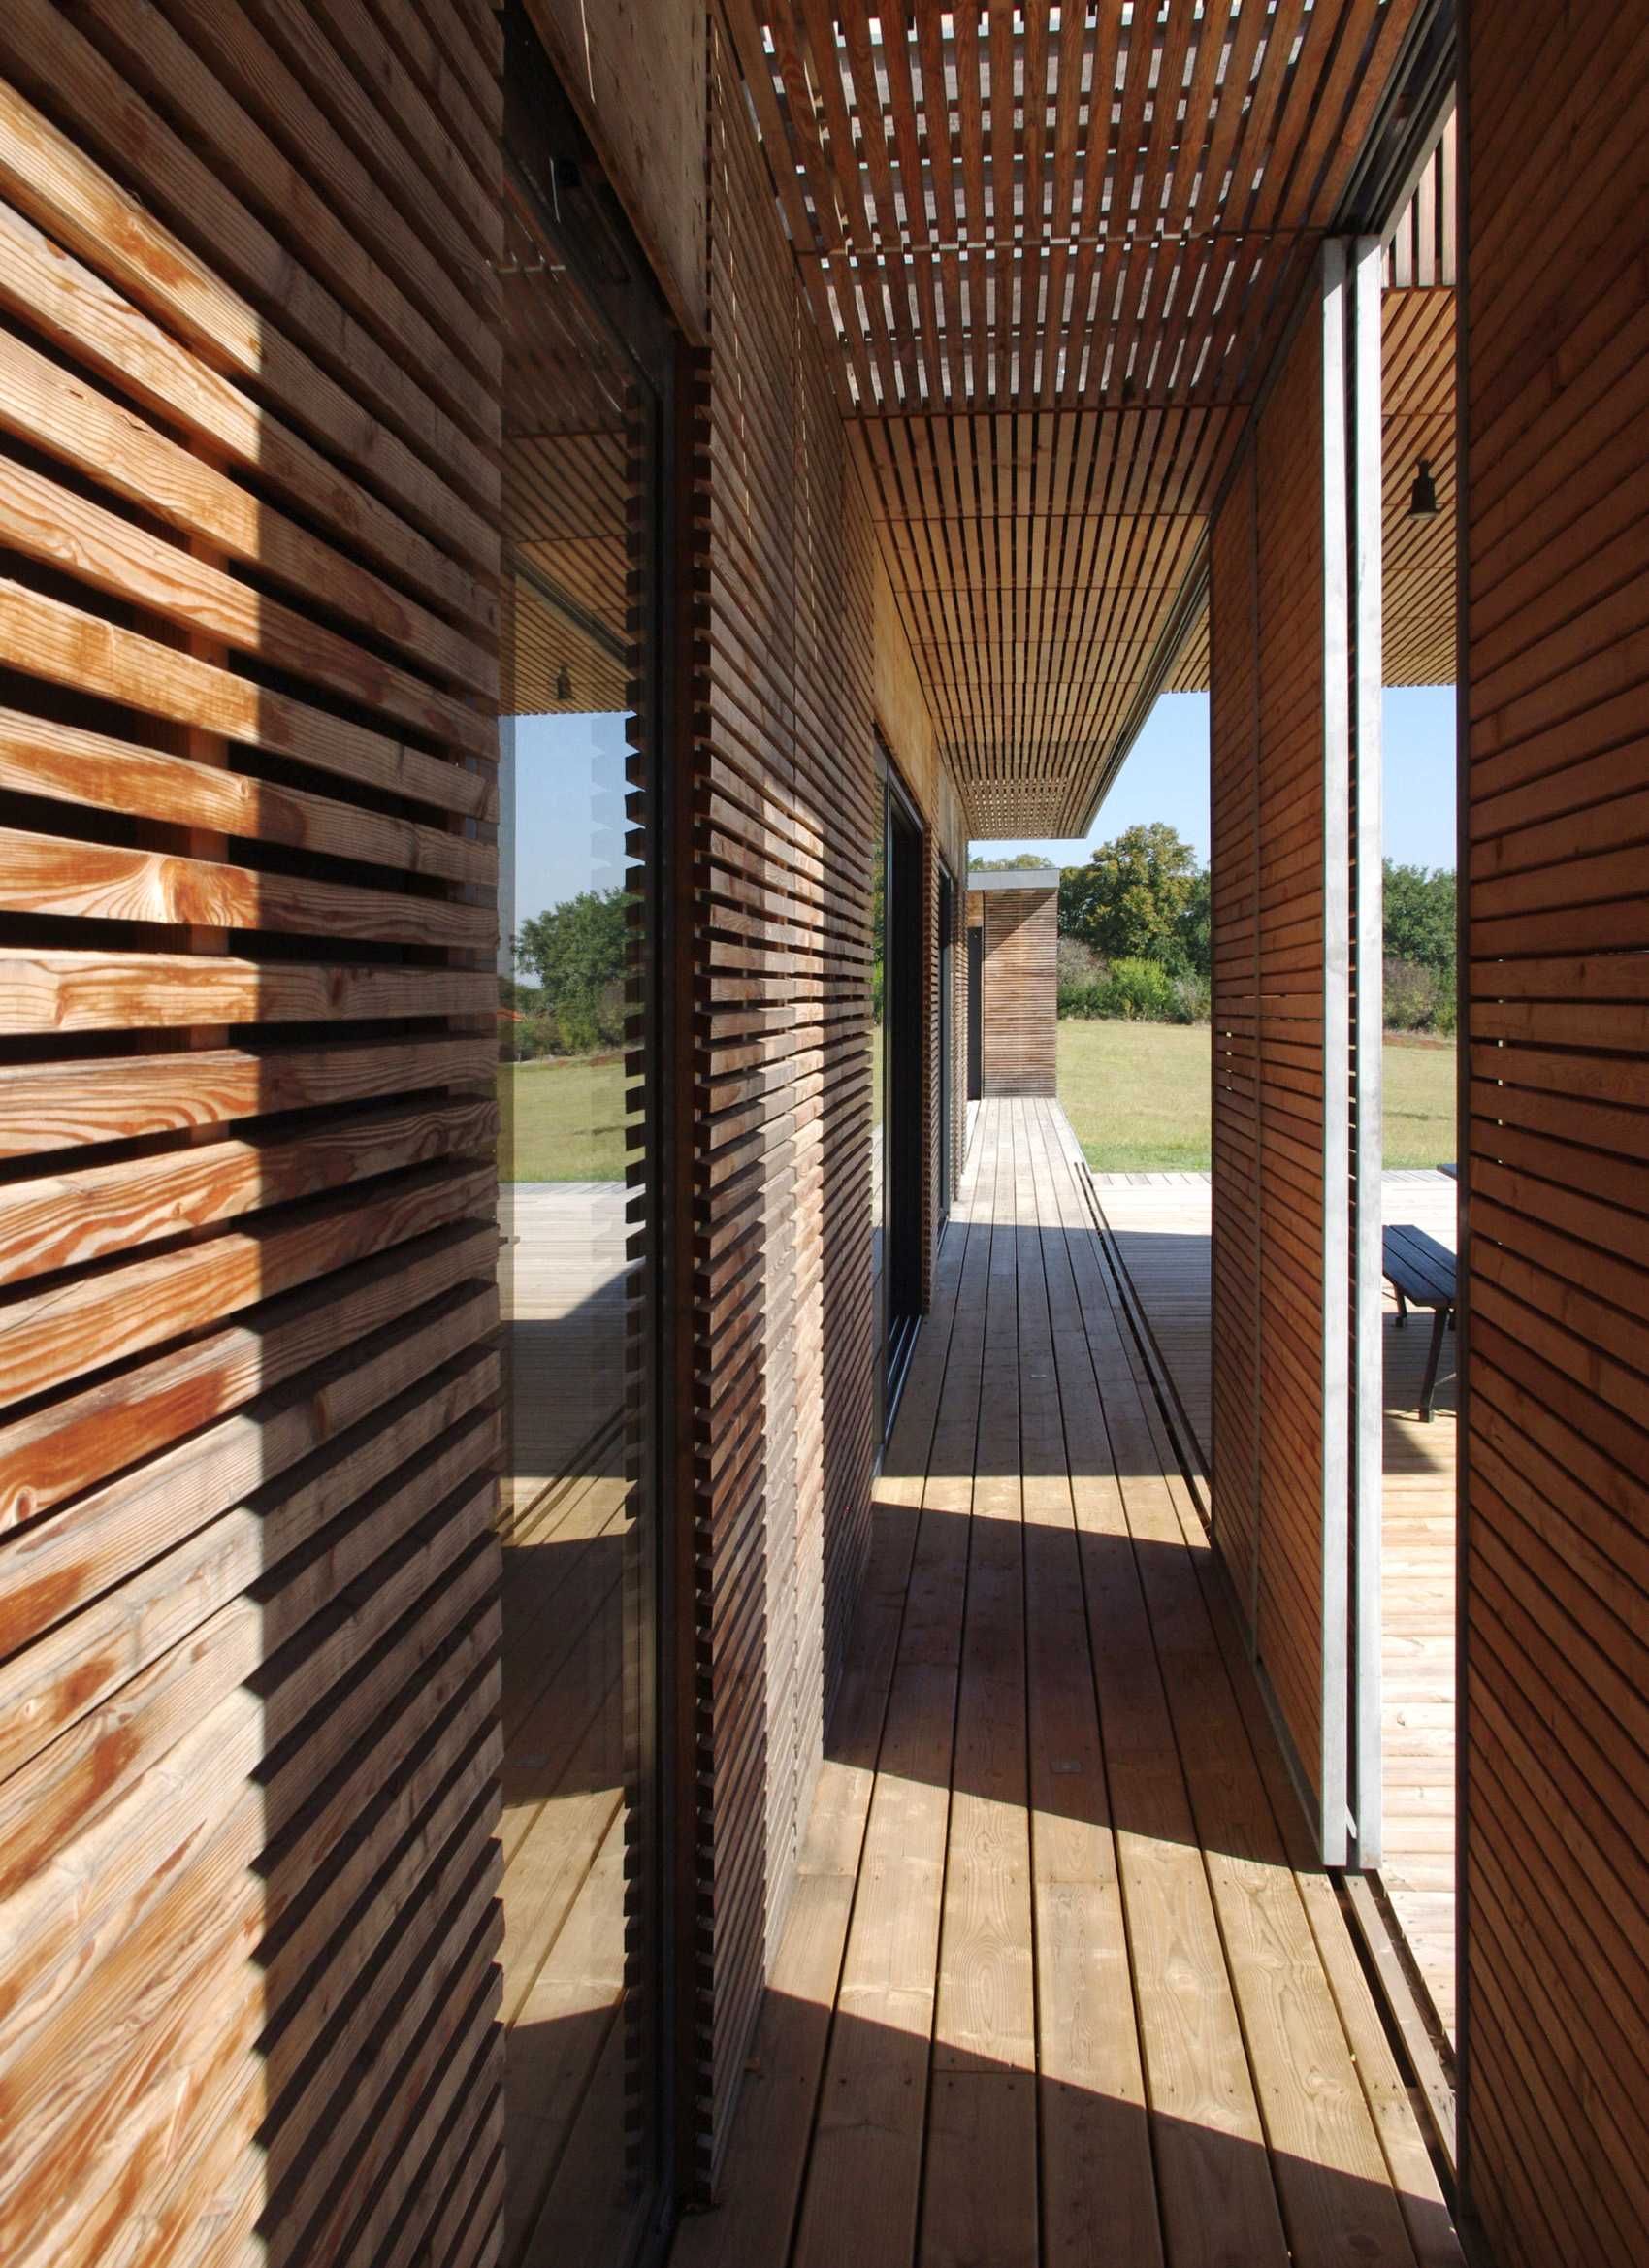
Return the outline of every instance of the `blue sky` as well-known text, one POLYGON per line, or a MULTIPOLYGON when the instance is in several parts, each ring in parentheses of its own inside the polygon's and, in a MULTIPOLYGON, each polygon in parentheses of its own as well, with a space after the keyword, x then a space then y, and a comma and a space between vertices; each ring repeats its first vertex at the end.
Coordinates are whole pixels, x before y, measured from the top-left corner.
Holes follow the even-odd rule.
MULTIPOLYGON (((624 718, 616 714, 584 714, 516 719, 513 812, 506 802, 500 845, 505 879, 502 923, 506 933, 529 916, 590 888, 608 889, 624 879, 624 718)), ((980 844, 979 855, 994 857, 1029 848, 1067 865, 1083 861, 1092 844, 1110 839, 1132 824, 1165 820, 1190 840, 1205 862, 1209 857, 1208 696, 1167 695, 1159 700, 1085 843, 1037 840, 980 844)), ((1397 860, 1430 866, 1454 864, 1454 692, 1448 688, 1386 693, 1384 818, 1387 855, 1397 860)))
MULTIPOLYGON (((1063 864, 1080 863, 1093 845, 1110 840, 1132 825, 1165 820, 1193 844, 1205 863, 1209 856, 1208 697, 1200 693, 1162 696, 1084 842, 1020 840, 973 846, 980 857, 998 857, 1028 849, 1063 864)), ((1386 856, 1400 862, 1445 868, 1455 863, 1455 691, 1452 687, 1390 690, 1385 695, 1383 819, 1386 856)))
POLYGON ((525 716, 504 722, 514 732, 513 796, 507 762, 501 830, 501 864, 503 880, 501 926, 505 936, 527 919, 590 889, 606 890, 624 881, 626 720, 618 713, 525 716))

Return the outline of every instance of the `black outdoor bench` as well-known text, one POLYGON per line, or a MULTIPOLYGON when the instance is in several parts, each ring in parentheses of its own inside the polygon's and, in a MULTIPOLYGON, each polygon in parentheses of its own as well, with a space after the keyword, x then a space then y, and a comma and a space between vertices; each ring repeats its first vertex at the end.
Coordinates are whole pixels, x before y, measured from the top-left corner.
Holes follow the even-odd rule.
POLYGON ((1433 1330, 1418 1414, 1421 1421, 1430 1421, 1444 1331, 1454 1325, 1456 1295, 1456 1262, 1454 1253, 1417 1226, 1406 1224, 1386 1227, 1383 1232, 1383 1274, 1395 1289, 1398 1306, 1396 1328, 1406 1328, 1408 1307, 1432 1309, 1434 1315, 1433 1330))

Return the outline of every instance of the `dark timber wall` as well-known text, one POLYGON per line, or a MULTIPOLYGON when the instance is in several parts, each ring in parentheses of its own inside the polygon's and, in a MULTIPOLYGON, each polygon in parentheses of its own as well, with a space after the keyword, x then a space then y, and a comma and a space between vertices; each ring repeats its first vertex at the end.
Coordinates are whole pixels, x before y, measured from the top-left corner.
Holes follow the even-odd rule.
POLYGON ((1467 1047, 1470 1392, 1462 1429, 1465 1530, 1466 2170, 1471 2195, 1504 2268, 1641 2261, 1649 2251, 1649 47, 1641 19, 1600 0, 1511 12, 1473 1, 1467 11, 1466 499, 1469 759, 1461 860, 1470 881, 1467 1047))
POLYGON ((969 893, 967 919, 984 926, 982 1081, 985 1097, 1051 1096, 1057 1092, 1057 890, 976 890, 969 893))
POLYGON ((497 1986, 497 1715, 494 723, 500 386, 497 26, 481 0, 449 7, 10 1, 0 16, 0 2254, 13 2266, 214 2259, 468 2264, 492 2255, 502 2179, 497 1986))
POLYGON ((1211 590, 1213 1062, 1213 1517, 1216 1537, 1307 1777, 1315 1788, 1321 1744, 1323 1233, 1323 860, 1322 328, 1307 315, 1213 525, 1211 590))

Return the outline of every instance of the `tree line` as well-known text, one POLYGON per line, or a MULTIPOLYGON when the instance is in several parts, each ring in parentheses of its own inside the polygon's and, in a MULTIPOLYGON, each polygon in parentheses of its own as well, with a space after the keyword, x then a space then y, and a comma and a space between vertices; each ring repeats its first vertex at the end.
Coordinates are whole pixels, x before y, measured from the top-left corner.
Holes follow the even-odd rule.
MULTIPOLYGON (((1212 951, 1210 873, 1176 828, 1161 822, 1132 826, 1093 851, 1085 862, 1059 870, 1058 1013, 1073 1017, 1126 1017, 1193 1023, 1208 1018, 1212 951)), ((524 922, 513 942, 517 978, 500 980, 505 1053, 519 1058, 595 1053, 623 1044, 630 892, 619 887, 582 892, 524 922)), ((1388 1028, 1449 1032, 1455 1024, 1455 874, 1387 861, 1384 870, 1385 1015, 1388 1028)), ((1022 852, 1014 858, 974 859, 974 871, 1052 871, 1052 859, 1022 852)))
POLYGON ((523 923, 512 943, 518 979, 501 979, 501 1024, 502 1053, 515 1060, 530 1060, 552 1055, 587 1054, 621 1046, 625 1030, 625 983, 630 893, 622 887, 582 891, 523 923))
MULTIPOLYGON (((1171 825, 1136 825, 1094 850, 1084 863, 1059 869, 1059 1014, 1076 1017, 1140 1017, 1178 1022, 1203 1021, 1209 1014, 1212 962, 1211 880, 1194 848, 1171 825)), ((1390 1029, 1450 1032, 1455 1021, 1455 873, 1387 860, 1384 865, 1385 1021, 1390 1029)), ((1012 858, 973 859, 973 871, 1053 871, 1052 859, 1022 852, 1012 858)))

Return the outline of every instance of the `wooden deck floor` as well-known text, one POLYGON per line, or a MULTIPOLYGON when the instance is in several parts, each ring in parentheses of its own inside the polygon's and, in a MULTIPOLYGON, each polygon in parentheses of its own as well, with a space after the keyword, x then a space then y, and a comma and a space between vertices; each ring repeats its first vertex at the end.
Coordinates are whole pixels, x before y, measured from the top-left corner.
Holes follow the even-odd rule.
MULTIPOLYGON (((1452 2036, 1455 2022, 1454 1825, 1456 1394, 1450 1353, 1445 1358, 1432 1423, 1421 1424, 1417 1412, 1431 1323, 1424 1314, 1399 1332, 1389 1285, 1385 1303, 1382 1639, 1384 1856, 1379 1877, 1439 2019, 1452 2036)), ((1101 1205, 1196 1442, 1206 1472, 1211 1446, 1210 1179, 1207 1175, 1097 1176, 1101 1205)), ((1384 1221, 1418 1225, 1452 1249, 1455 1243, 1455 1184, 1439 1172, 1400 1171, 1382 1178, 1384 1221)))
POLYGON ((1331 1886, 1300 1850, 1297 1807, 1214 1580, 1202 1527, 1177 1469, 1075 1170, 1075 1140, 1055 1104, 985 1104, 877 1497, 870 1568, 789 1921, 782 1937, 716 2207, 679 2231, 674 2268, 950 2268, 1103 2262, 1122 2268, 1281 2268, 1284 2261, 1439 2268, 1459 2258, 1425 2151, 1331 1886))

